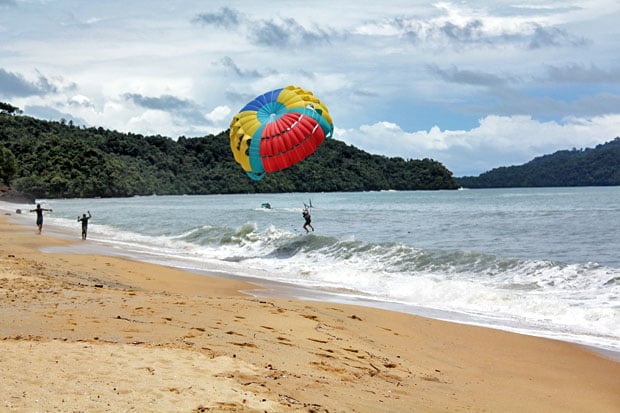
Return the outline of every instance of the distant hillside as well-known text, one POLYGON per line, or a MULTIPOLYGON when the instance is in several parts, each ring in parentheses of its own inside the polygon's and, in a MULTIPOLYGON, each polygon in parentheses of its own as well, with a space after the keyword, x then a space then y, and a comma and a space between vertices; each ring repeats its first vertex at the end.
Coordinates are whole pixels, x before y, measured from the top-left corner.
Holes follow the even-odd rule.
POLYGON ((454 189, 458 187, 452 173, 440 163, 430 159, 410 160, 373 155, 334 139, 329 139, 311 156, 304 161, 286 170, 268 174, 261 182, 252 181, 235 162, 231 151, 227 132, 198 138, 180 137, 177 141, 167 137, 121 133, 100 128, 79 128, 70 123, 44 121, 25 116, 14 115, 14 111, 0 115, 0 165, 5 160, 16 168, 0 168, 8 172, 1 178, 13 188, 40 198, 81 197, 108 197, 159 194, 205 194, 391 190, 454 189))
POLYGON ((591 148, 580 150, 575 149, 559 151, 552 154, 538 157, 523 165, 497 168, 482 174, 477 177, 461 177, 456 179, 460 186, 468 188, 526 187, 554 187, 577 186, 611 186, 620 185, 620 137, 616 137, 613 141, 591 148))

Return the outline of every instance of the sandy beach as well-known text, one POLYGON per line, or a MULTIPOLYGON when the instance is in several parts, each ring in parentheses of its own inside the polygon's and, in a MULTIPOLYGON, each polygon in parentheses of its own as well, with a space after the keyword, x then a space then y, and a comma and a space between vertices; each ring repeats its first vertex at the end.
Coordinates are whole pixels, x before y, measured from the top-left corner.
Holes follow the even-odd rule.
POLYGON ((205 412, 210 411, 291 412, 620 412, 620 363, 578 345, 363 307, 277 298, 255 298, 249 292, 258 287, 241 281, 194 274, 171 268, 107 256, 42 252, 40 248, 74 243, 45 234, 37 236, 33 218, 33 227, 21 227, 2 215, 0 227, 0 412, 205 412))

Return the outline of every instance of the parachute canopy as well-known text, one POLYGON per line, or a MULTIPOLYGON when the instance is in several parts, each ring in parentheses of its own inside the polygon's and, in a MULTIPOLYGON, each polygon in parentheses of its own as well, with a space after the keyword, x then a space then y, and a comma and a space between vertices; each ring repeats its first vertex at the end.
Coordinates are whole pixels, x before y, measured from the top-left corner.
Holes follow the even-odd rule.
POLYGON ((289 86, 271 91, 257 97, 247 104, 241 110, 232 120, 230 126, 230 143, 235 159, 252 179, 261 180, 265 173, 285 169, 301 161, 313 153, 325 138, 331 138, 333 131, 333 124, 327 108, 312 92, 296 86, 289 86))

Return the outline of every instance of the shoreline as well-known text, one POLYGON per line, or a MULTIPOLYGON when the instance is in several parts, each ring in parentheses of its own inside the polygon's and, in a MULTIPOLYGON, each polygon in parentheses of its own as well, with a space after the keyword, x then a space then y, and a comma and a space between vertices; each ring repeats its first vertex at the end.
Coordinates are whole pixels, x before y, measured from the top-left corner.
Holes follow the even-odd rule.
MULTIPOLYGON (((129 252, 120 250, 104 242, 91 240, 87 243, 77 242, 67 231, 67 227, 48 225, 48 234, 67 240, 74 241, 64 246, 58 246, 44 249, 44 252, 76 254, 99 254, 118 257, 159 265, 169 266, 193 273, 202 275, 242 281, 255 285, 255 289, 247 290, 249 294, 255 297, 305 300, 306 301, 323 301, 362 306, 397 312, 461 324, 481 327, 531 336, 557 340, 582 346, 616 361, 620 361, 620 350, 610 348, 602 344, 596 344, 582 340, 575 336, 567 336, 560 333, 540 330, 533 326, 513 325, 497 325, 482 318, 478 318, 467 314, 378 300, 371 297, 354 296, 326 290, 316 289, 309 287, 261 278, 211 270, 199 269, 183 265, 182 261, 176 262, 162 261, 159 257, 137 252, 129 252)), ((15 218, 21 226, 25 223, 24 215, 15 218)))
POLYGON ((82 410, 115 411, 139 407, 141 411, 402 411, 536 411, 613 412, 620 408, 620 363, 576 344, 431 319, 403 313, 334 302, 305 301, 281 297, 251 297, 242 292, 256 289, 254 284, 216 276, 200 275, 170 267, 97 254, 46 253, 41 251, 76 242, 46 234, 36 235, 34 230, 1 217, 0 222, 0 310, 3 322, 0 328, 0 345, 4 355, 0 360, 0 387, 6 390, 0 405, 9 411, 82 410))

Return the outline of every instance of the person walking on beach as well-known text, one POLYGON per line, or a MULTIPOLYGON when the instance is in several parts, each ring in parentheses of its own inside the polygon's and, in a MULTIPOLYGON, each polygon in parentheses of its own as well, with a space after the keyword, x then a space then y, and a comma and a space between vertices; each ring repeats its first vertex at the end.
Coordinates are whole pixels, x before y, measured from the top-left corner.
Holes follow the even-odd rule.
POLYGON ((303 226, 307 233, 309 232, 307 227, 309 226, 312 230, 313 231, 315 230, 311 224, 311 216, 309 212, 308 208, 304 208, 302 215, 305 220, 305 224, 303 226))
POLYGON ((81 217, 78 216, 77 220, 78 222, 82 222, 82 239, 86 241, 87 235, 88 221, 92 216, 89 210, 88 212, 88 216, 85 214, 81 217))
POLYGON ((40 204, 37 204, 37 208, 30 210, 30 212, 35 212, 37 213, 37 217, 36 224, 38 228, 38 234, 41 234, 42 230, 43 222, 43 212, 45 211, 54 212, 50 209, 42 208, 40 204))

